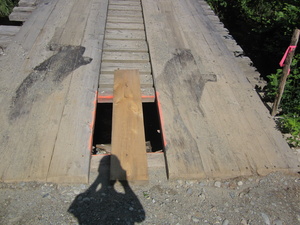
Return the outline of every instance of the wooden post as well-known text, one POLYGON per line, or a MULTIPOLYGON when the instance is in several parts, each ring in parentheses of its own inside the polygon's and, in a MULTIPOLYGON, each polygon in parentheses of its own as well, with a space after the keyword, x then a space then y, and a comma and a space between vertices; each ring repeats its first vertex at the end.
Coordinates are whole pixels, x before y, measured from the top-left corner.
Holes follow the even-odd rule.
MULTIPOLYGON (((286 82, 287 77, 289 74, 291 62, 295 52, 295 48, 291 48, 291 49, 288 53, 284 63, 283 71, 280 82, 277 94, 276 95, 272 109, 272 111, 271 115, 274 116, 276 115, 281 99, 283 94, 286 82)), ((300 31, 299 29, 295 29, 291 41, 290 46, 297 46, 298 41, 300 33, 300 31)))

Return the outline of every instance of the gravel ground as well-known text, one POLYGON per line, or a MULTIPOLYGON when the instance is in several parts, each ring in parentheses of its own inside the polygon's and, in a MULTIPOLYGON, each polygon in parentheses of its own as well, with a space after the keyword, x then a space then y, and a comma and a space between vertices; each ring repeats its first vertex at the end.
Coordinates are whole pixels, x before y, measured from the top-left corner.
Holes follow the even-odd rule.
POLYGON ((108 169, 102 171, 92 184, 60 185, 49 183, 26 182, 14 183, 0 183, 0 224, 28 224, 32 225, 39 224, 134 224, 138 223, 145 224, 218 224, 239 224, 243 225, 250 224, 293 225, 300 224, 300 174, 290 174, 274 173, 264 177, 258 176, 225 180, 183 181, 185 180, 170 181, 166 179, 165 172, 160 168, 150 168, 150 181, 146 184, 127 184, 126 182, 113 184, 108 182, 108 169))

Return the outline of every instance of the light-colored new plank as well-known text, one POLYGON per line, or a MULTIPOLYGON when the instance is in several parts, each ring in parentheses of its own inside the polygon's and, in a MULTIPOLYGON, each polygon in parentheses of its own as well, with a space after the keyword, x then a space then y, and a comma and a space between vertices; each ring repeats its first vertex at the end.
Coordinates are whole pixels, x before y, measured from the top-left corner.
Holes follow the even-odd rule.
MULTIPOLYGON (((112 75, 106 75, 102 74, 101 76, 100 74, 99 87, 102 88, 112 88, 114 83, 114 76, 112 75)), ((152 75, 140 75, 140 84, 141 88, 152 88, 153 86, 153 79, 152 75)))
POLYGON ((147 63, 126 63, 102 62, 101 67, 101 74, 114 74, 114 71, 120 69, 138 69, 140 72, 140 74, 151 74, 151 66, 149 62, 147 63))
POLYGON ((145 40, 145 32, 141 30, 106 30, 105 35, 105 39, 108 40, 145 40))
POLYGON ((112 134, 112 150, 110 176, 110 180, 122 180, 141 181, 148 180, 148 170, 146 152, 144 127, 143 122, 143 114, 141 98, 139 75, 138 70, 119 70, 115 72, 114 91, 113 111, 112 134))
POLYGON ((104 43, 104 51, 113 51, 118 52, 125 51, 144 52, 148 52, 148 47, 146 41, 125 40, 124 40, 105 40, 104 43))
MULTIPOLYGON (((113 101, 113 88, 99 88, 98 95, 98 103, 112 103, 113 101)), ((155 92, 154 88, 141 88, 142 102, 154 102, 155 100, 155 92)))

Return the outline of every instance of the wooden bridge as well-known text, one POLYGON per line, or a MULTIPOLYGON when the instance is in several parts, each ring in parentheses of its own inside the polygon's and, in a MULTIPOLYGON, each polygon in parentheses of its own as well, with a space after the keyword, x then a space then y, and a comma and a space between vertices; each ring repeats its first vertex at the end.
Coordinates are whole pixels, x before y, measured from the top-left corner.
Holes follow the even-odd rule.
POLYGON ((155 102, 159 108, 164 151, 169 179, 227 178, 257 174, 264 175, 274 171, 298 172, 300 168, 299 162, 295 158, 250 82, 257 75, 250 65, 251 61, 246 57, 237 57, 242 51, 203 0, 40 0, 30 15, 26 14, 26 21, 10 42, 0 57, 0 161, 0 181, 43 181, 65 183, 88 182, 90 166, 94 124, 97 103, 113 102, 113 74, 116 69, 138 69, 140 76, 141 102, 155 102))

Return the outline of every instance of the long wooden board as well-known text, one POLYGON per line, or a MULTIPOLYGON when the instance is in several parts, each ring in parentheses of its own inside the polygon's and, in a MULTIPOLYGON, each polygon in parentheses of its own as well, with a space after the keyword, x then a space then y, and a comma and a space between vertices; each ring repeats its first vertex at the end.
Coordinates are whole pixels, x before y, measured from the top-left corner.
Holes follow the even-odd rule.
POLYGON ((89 171, 90 157, 92 146, 93 129, 97 99, 97 92, 100 68, 102 46, 104 35, 107 5, 109 1, 98 0, 94 0, 87 3, 85 0, 77 1, 74 9, 74 13, 70 15, 69 22, 66 26, 70 32, 61 37, 61 42, 65 44, 86 46, 85 54, 83 55, 93 60, 85 66, 79 68, 73 72, 71 81, 62 116, 55 146, 47 178, 47 181, 62 183, 62 182, 75 183, 88 182, 89 176, 89 171), (80 39, 68 39, 71 32, 76 37, 80 39))
POLYGON ((105 0, 81 1, 54 0, 46 4, 39 5, 28 20, 22 27, 16 36, 15 41, 8 46, 7 56, 0 58, 1 68, 0 101, 3 106, 0 110, 1 135, 0 140, 1 146, 0 181, 34 181, 32 180, 63 182, 88 182, 89 164, 94 115, 101 57, 102 40, 104 33, 107 5, 105 0), (85 14, 79 16, 80 22, 73 19, 81 9, 85 14), (16 68, 15 63, 20 65, 16 68))
POLYGON ((115 76, 114 85, 113 115, 112 130, 112 148, 111 165, 110 176, 111 180, 122 180, 141 181, 148 180, 148 170, 147 161, 143 120, 143 116, 140 87, 140 78, 138 70, 116 70, 114 76, 115 76))
POLYGON ((208 177, 219 177, 224 178, 255 174, 263 175, 275 171, 299 171, 299 164, 292 156, 293 154, 281 136, 279 132, 275 130, 276 125, 268 115, 267 111, 244 74, 233 54, 228 49, 222 37, 218 32, 212 20, 208 17, 202 6, 206 4, 204 0, 189 0, 185 1, 177 0, 154 1, 150 0, 142 0, 144 11, 146 30, 152 64, 153 73, 160 109, 168 170, 170 179, 180 178, 193 179, 208 177), (206 82, 215 80, 203 74, 216 74, 215 82, 206 82))

